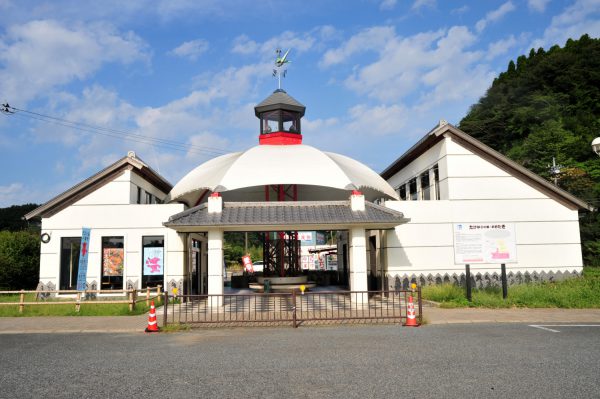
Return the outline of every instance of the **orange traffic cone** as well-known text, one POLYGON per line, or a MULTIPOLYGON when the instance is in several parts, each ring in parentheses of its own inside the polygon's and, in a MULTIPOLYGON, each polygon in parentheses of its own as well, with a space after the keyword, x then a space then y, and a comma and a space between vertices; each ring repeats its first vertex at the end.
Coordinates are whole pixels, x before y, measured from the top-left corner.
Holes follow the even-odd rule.
POLYGON ((154 301, 151 301, 151 305, 149 314, 148 325, 146 329, 145 328, 145 332, 158 332, 159 330, 156 317, 154 301))
POLYGON ((407 319, 405 325, 405 326, 418 327, 418 325, 416 321, 416 318, 412 295, 409 296, 409 301, 407 307, 407 319))

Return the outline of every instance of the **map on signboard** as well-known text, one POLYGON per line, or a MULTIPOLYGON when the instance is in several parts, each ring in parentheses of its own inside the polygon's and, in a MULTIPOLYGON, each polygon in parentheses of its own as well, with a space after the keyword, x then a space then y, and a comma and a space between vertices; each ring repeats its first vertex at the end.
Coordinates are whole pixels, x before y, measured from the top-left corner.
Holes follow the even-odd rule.
POLYGON ((514 224, 508 223, 460 223, 454 225, 454 242, 455 264, 492 263, 516 263, 517 261, 515 230, 514 224))

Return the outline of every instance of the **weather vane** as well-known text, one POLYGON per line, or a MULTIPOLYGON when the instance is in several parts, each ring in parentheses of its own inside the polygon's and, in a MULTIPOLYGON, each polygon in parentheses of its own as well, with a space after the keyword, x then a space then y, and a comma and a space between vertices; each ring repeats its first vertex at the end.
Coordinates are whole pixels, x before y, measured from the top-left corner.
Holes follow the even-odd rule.
POLYGON ((291 49, 288 49, 283 56, 281 56, 282 52, 281 48, 276 50, 277 57, 275 63, 275 69, 273 69, 273 77, 278 77, 278 89, 281 90, 281 80, 282 76, 285 78, 287 70, 284 66, 292 61, 287 60, 287 57, 291 49))

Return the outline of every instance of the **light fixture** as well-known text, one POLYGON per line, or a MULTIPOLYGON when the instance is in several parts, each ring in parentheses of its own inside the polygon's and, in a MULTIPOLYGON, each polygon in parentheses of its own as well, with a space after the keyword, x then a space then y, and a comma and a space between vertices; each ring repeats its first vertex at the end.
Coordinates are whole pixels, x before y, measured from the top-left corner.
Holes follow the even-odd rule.
POLYGON ((600 137, 596 137, 592 142, 591 145, 593 150, 596 154, 600 156, 600 137))

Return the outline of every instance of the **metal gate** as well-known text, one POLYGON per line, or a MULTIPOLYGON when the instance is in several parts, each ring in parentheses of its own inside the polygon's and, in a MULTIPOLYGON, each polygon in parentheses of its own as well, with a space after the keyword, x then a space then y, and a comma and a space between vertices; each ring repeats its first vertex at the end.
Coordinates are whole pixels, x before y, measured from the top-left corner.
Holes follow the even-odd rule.
POLYGON ((318 324, 359 322, 368 323, 381 322, 406 324, 408 306, 413 302, 416 319, 419 325, 422 324, 422 309, 421 292, 420 287, 414 291, 348 291, 318 292, 264 293, 209 295, 166 295, 163 310, 163 325, 175 324, 198 325, 233 325, 256 324, 268 325, 289 324, 295 328, 304 324, 318 324))

